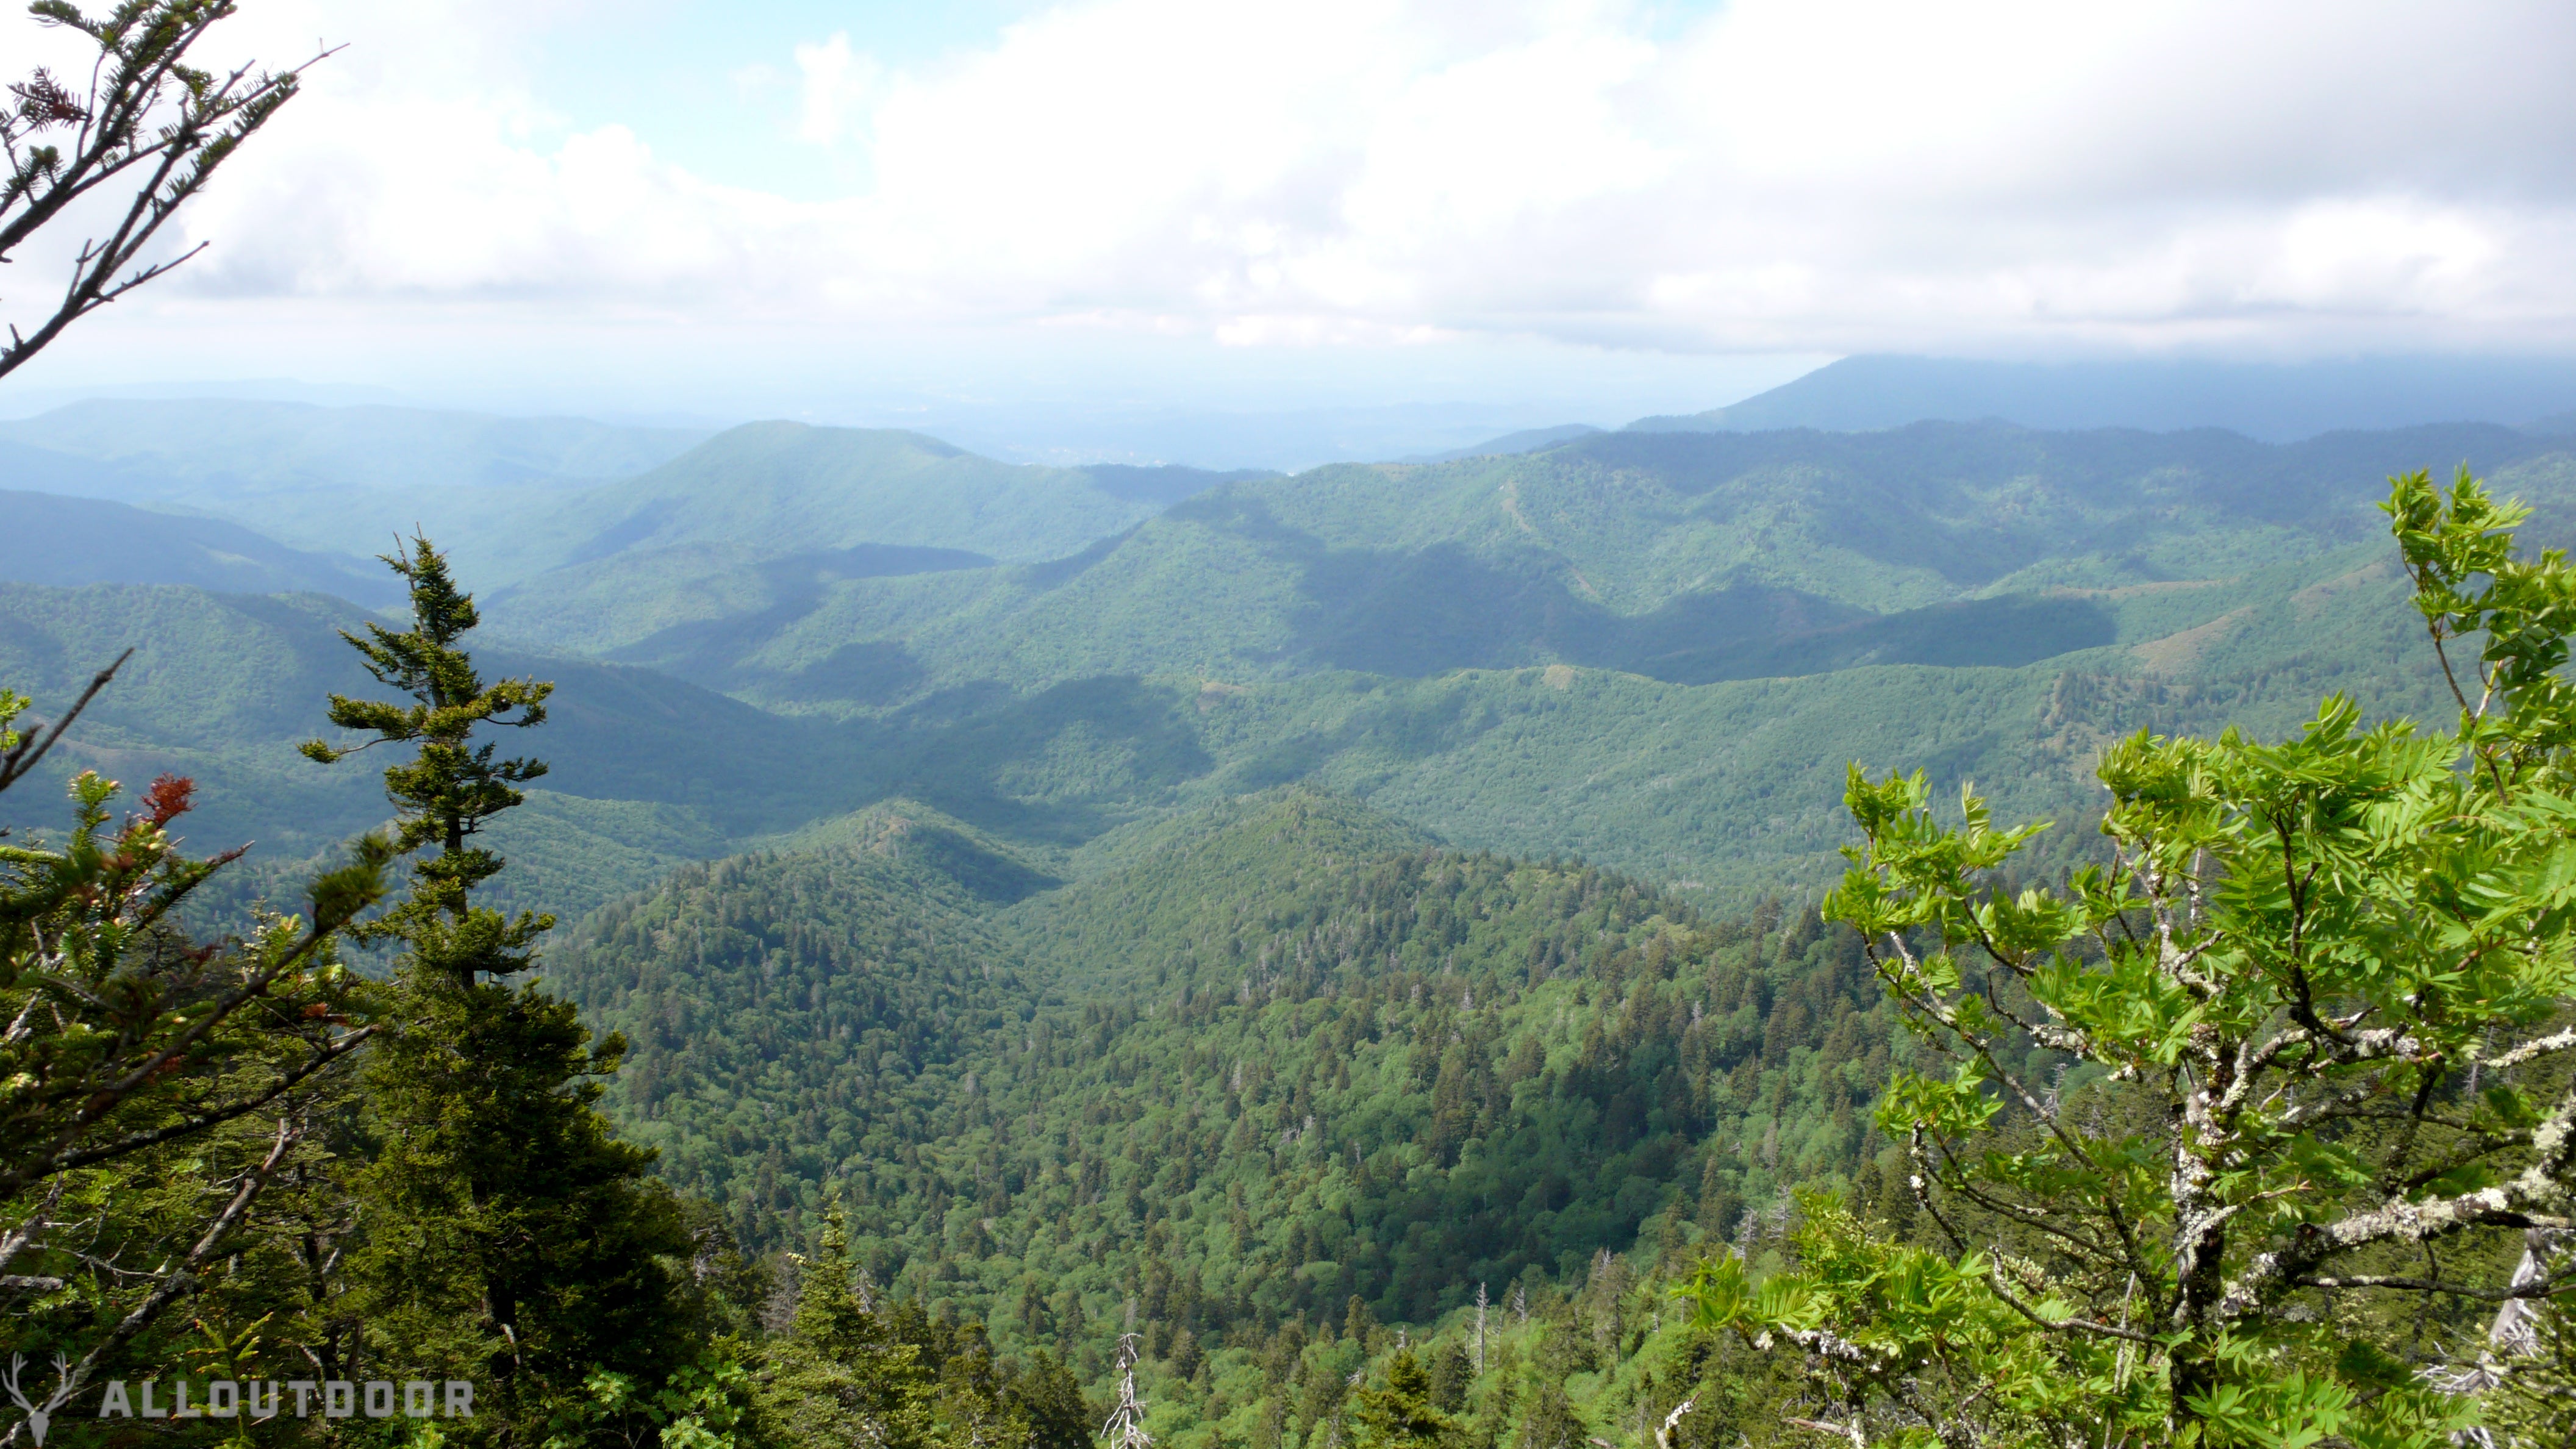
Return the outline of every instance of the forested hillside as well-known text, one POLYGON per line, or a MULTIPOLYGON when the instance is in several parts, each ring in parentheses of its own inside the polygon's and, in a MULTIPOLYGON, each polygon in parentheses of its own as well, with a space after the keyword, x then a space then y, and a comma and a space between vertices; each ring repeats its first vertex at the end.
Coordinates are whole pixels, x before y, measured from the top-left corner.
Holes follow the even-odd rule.
MULTIPOLYGON (((588 877, 584 906, 682 859, 719 856, 893 796, 915 798, 1052 860, 1124 824, 1301 779, 1361 798, 1463 846, 1531 856, 1561 851, 1735 903, 1817 882, 1835 867, 1841 763, 1860 757, 1988 783, 2013 813, 2080 813, 2099 746, 2131 728, 2285 727, 2321 691, 2350 689, 2371 713, 2419 713, 2439 697, 2367 499, 2382 472, 2453 453, 2499 464, 2499 484, 2540 504, 2534 539, 2576 537, 2567 444, 2492 428, 2333 436, 2280 448, 2219 434, 2057 434, 1942 424, 1877 434, 1593 435, 1530 455, 1244 479, 1140 469, 1085 479, 984 463, 898 434, 738 429, 669 464, 644 492, 602 484, 581 518, 613 551, 498 592, 495 626, 622 668, 550 663, 569 720, 600 720, 603 751, 567 758, 514 843, 533 874, 588 877), (1084 529, 1146 520, 1046 564, 992 565, 952 544, 1016 489, 1110 510, 1084 529), (823 766, 800 777, 727 771, 775 741, 823 766), (640 744, 673 726, 746 742, 744 751, 640 744), (901 475, 925 490, 905 518, 868 511, 901 475), (843 533, 786 524, 828 494, 843 533), (734 493, 761 503, 727 524, 717 504, 734 493)), ((272 780, 199 824, 301 851, 302 829, 257 812, 310 790, 275 729, 310 678, 276 668, 187 672, 301 620, 294 654, 333 658, 330 610, 300 604, 245 628, 242 604, 19 589, 2 596, 11 651, 43 707, 150 617, 145 667, 197 678, 184 705, 101 717, 95 746, 194 761, 214 779, 272 780)))
MULTIPOLYGON (((0 672, 44 704, 68 699, 128 646, 135 652, 64 744, 57 770, 0 799, 0 824, 42 832, 60 828, 62 779, 85 767, 134 781, 173 771, 202 781, 206 801, 187 826, 191 841, 207 850, 256 843, 251 865, 291 867, 385 818, 380 784, 319 771, 295 754, 295 743, 317 732, 311 701, 371 685, 336 630, 357 627, 369 616, 328 596, 216 594, 188 588, 113 585, 61 589, 0 583, 0 672)), ((856 742, 809 722, 792 720, 647 672, 557 659, 542 666, 569 686, 553 726, 568 745, 527 815, 504 830, 563 909, 575 911, 651 879, 680 859, 720 852, 728 835, 786 829, 821 809, 847 809, 864 801, 856 786, 844 795, 798 771, 848 776, 856 742)), ((532 659, 489 655, 494 670, 522 674, 538 667, 532 659)))
POLYGON ((723 1204, 747 1244, 803 1242, 834 1184, 850 1215, 853 1254, 882 1285, 985 1319, 1005 1346, 1058 1345, 1096 1373, 1133 1300, 1160 1359, 1185 1332, 1199 1351, 1262 1345, 1284 1321, 1341 1320, 1355 1296, 1385 1322, 1431 1322, 1471 1301, 1476 1286, 1581 1282, 1594 1256, 1727 1235, 1794 1182, 1846 1177, 1862 1162, 1867 1104, 1888 1070, 1894 1029, 1850 939, 1774 909, 1719 922, 1639 882, 1572 862, 1528 862, 1440 848, 1340 797, 1290 788, 1194 817, 1111 873, 1010 904, 1043 881, 961 827, 915 806, 880 812, 869 835, 813 853, 743 857, 680 871, 660 888, 596 914, 554 956, 548 980, 633 1044, 608 1102, 674 1182, 723 1204))
MULTIPOLYGON (((1601 435, 1529 454, 1415 467, 1334 466, 1287 479, 1239 482, 1188 501, 1135 531, 1045 566, 842 583, 740 640, 743 664, 783 676, 854 640, 895 647, 920 671, 915 690, 990 678, 1019 683, 1101 672, 1195 673, 1238 682, 1340 668, 1400 676, 1551 662, 1621 668, 1690 683, 1886 662, 2018 664, 2125 637, 2099 592, 2222 578, 2376 539, 2379 480, 2432 459, 2468 461, 2545 506, 2570 497, 2566 445, 2497 428, 2428 429, 2267 446, 2222 433, 2038 433, 1995 425, 1925 424, 1878 434, 1601 435), (1970 600, 2001 600, 2010 626, 1972 659, 1940 654, 1926 636, 1963 632, 1930 615, 1859 644, 1800 639, 1860 620, 1970 600)), ((496 613, 496 623, 541 640, 569 599, 570 575, 496 613)), ((630 611, 625 636, 582 640, 653 661, 655 619, 630 611)), ((709 616, 737 610, 716 593, 690 606, 709 616)))
MULTIPOLYGON (((293 550, 239 525, 210 518, 155 512, 108 500, 8 489, 0 491, 0 509, 11 525, 0 539, 0 581, 71 586, 99 583, 178 584, 225 592, 262 594, 316 591, 380 607, 398 600, 377 569, 358 559, 293 550)), ((10 481, 47 481, 10 470, 10 481)))

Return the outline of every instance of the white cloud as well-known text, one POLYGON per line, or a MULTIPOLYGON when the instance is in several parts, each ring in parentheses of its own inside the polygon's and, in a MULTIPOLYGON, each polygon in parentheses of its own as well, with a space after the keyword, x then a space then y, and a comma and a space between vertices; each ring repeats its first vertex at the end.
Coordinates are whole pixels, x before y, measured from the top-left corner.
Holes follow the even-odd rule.
POLYGON ((1618 4, 1505 6, 1366 0, 1105 0, 1047 11, 937 65, 887 72, 847 33, 794 48, 797 138, 848 153, 868 189, 834 201, 792 201, 670 166, 643 140, 658 117, 565 134, 509 57, 561 11, 453 0, 272 12, 265 36, 356 27, 354 41, 187 221, 219 245, 187 282, 196 291, 441 302, 511 299, 585 315, 838 317, 855 324, 1042 321, 1268 342, 1512 334, 1685 349, 1939 347, 2576 345, 2576 87, 2576 10, 2559 1, 2428 6, 2384 0, 2134 6, 1868 0, 1742 0, 1677 33, 1655 32, 1618 4))
POLYGON ((798 136, 809 144, 830 145, 849 135, 883 69, 872 57, 852 52, 847 32, 836 32, 822 44, 799 44, 792 53, 802 81, 798 136))

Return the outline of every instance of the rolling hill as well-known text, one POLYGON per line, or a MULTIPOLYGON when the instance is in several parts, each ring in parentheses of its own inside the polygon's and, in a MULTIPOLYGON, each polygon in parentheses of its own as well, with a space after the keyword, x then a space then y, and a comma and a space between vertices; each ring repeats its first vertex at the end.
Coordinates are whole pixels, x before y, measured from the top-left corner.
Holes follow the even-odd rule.
MULTIPOLYGON (((771 422, 713 433, 375 406, 329 407, 238 399, 150 400, 92 400, 0 425, 0 487, 120 501, 221 518, 300 550, 371 557, 396 533, 426 528, 491 590, 561 568, 573 572, 548 586, 550 598, 591 586, 630 598, 643 591, 683 598, 728 567, 756 573, 785 556, 877 549, 945 550, 937 566, 1064 556, 1208 488, 1266 473, 1113 465, 1074 469, 996 463, 921 434, 771 422)), ((858 577, 883 560, 825 559, 823 570, 858 577)), ((144 573, 135 582, 204 583, 205 577, 144 573)), ((702 617, 683 608, 644 611, 669 623, 702 617)))
MULTIPOLYGON (((1302 1314, 1337 1316, 1354 1293, 1387 1319, 1422 1321, 1458 1307, 1475 1280, 1576 1274, 1599 1248, 1625 1252, 1659 1215, 1721 1232, 1788 1180, 1856 1164, 1868 1057, 1887 1058, 1892 1026, 1849 940, 1771 916, 1719 924, 1642 884, 1586 867, 1455 852, 1344 798, 1294 788, 1229 803, 1146 832, 1114 871, 1019 900, 974 883, 1020 867, 989 839, 918 805, 871 813, 873 828, 843 845, 697 866, 589 920, 557 950, 548 979, 635 1044, 610 1101, 638 1138, 662 1149, 670 1176, 726 1205, 747 1241, 794 1240, 832 1181, 853 1206, 854 1251, 885 1283, 1005 1322, 1030 1289, 1057 1317, 1107 1328, 1121 1292, 1157 1272, 1194 1284, 1197 1309, 1150 1316, 1214 1340, 1302 1314), (1762 1026, 1772 999, 1808 999, 1788 1029, 1762 1026), (1761 1149, 1715 1161, 1710 1141, 1761 1149)), ((1093 1358, 1108 1346, 1098 1328, 1075 1338, 1093 1358)))
MULTIPOLYGON (((793 490, 743 512, 744 542, 643 545, 489 594, 493 657, 601 699, 594 733, 571 704, 549 743, 555 843, 529 858, 541 870, 606 857, 582 899, 641 883, 672 860, 735 851, 875 802, 908 797, 1031 852, 1050 873, 1119 827, 1290 782, 1312 780, 1472 847, 1538 857, 1563 851, 1729 901, 1816 883, 1844 837, 1840 772, 1851 759, 1991 783, 2005 813, 2077 816, 2089 802, 2088 762, 2110 735, 2139 727, 2287 729, 2326 689, 2350 688, 2375 712, 2432 710, 2438 686, 2368 506, 2389 470, 2463 456, 2543 506, 2534 541, 2576 536, 2576 471, 2563 444, 2496 428, 2339 435, 2278 447, 2221 434, 2044 434, 1992 425, 1929 424, 1882 434, 1597 435, 1526 455, 1240 479, 1207 489, 1062 559, 1010 565, 930 544, 863 544, 763 553, 833 538, 822 523, 788 540, 793 490)), ((133 701, 102 713, 89 747, 180 759, 242 786, 227 826, 306 853, 366 817, 364 800, 325 805, 285 749, 349 677, 324 607, 173 591, 16 589, 0 595, 11 672, 57 693, 117 639, 147 639, 190 683, 139 676, 133 701)), ((898 450, 931 477, 1104 497, 1072 476, 982 464, 891 434, 844 439, 783 433, 760 448, 898 450)), ((909 516, 973 522, 974 505, 934 491, 909 516)), ((712 510, 716 485, 695 473, 660 486, 712 510)))
POLYGON ((401 602, 395 582, 374 561, 292 550, 248 529, 216 519, 153 512, 114 502, 42 492, 0 490, 0 579, 36 584, 143 583, 182 584, 235 593, 327 593, 377 606, 401 602))
MULTIPOLYGON (((670 630, 654 650, 619 655, 670 662, 695 677, 733 680, 742 644, 808 612, 829 583, 1059 558, 1126 531, 1175 503, 1224 484, 1279 475, 1105 465, 1068 470, 996 463, 918 434, 767 423, 733 429, 642 477, 583 491, 515 523, 514 557, 564 560, 492 593, 495 626, 536 644, 607 653, 670 630)), ((489 520, 464 532, 462 550, 494 553, 489 520)))
POLYGON ((2493 427, 2342 435, 2276 447, 2225 434, 2047 434, 1993 425, 1927 424, 1880 434, 1597 435, 1522 457, 1483 457, 1424 467, 1341 467, 1222 486, 1071 556, 1039 565, 828 581, 787 597, 738 563, 684 595, 702 617, 679 629, 645 607, 594 608, 595 581, 568 571, 501 599, 495 622, 517 635, 688 672, 715 620, 729 618, 725 686, 760 702, 820 709, 833 697, 811 674, 830 660, 853 707, 888 708, 942 690, 996 682, 1022 689, 1093 674, 1183 675, 1233 686, 1342 670, 1397 678, 1563 664, 1692 685, 1898 663, 2007 667, 2195 628, 2240 605, 2221 582, 2375 541, 2384 476, 2432 461, 2469 461, 2546 508, 2541 529, 2565 528, 2576 492, 2566 444, 2493 427))
MULTIPOLYGON (((239 398, 145 399, 89 400, 0 425, 0 486, 79 495, 221 518, 300 550, 370 557, 415 526, 458 539, 487 576, 509 576, 561 562, 562 544, 529 524, 590 484, 643 472, 683 452, 708 435, 694 430, 624 427, 571 418, 521 418, 376 405, 330 406, 239 398)), ((138 581, 192 584, 196 579, 164 575, 138 581)))
POLYGON ((681 544, 724 543, 773 554, 866 543, 970 550, 1017 562, 1055 556, 1138 522, 1153 510, 1150 501, 1096 487, 1080 472, 998 463, 919 434, 770 422, 734 428, 635 478, 591 490, 563 505, 558 527, 594 529, 566 556, 569 563, 681 544))
MULTIPOLYGON (((62 706, 97 670, 130 646, 135 654, 47 764, 47 775, 0 796, 0 823, 19 831, 59 829, 64 819, 59 783, 80 768, 95 768, 136 788, 163 771, 192 775, 204 787, 188 828, 196 845, 209 850, 257 841, 255 864, 289 866, 380 822, 389 813, 372 770, 320 768, 294 754, 296 742, 329 732, 322 716, 328 693, 381 694, 337 632, 368 617, 354 606, 322 596, 221 594, 173 586, 94 585, 76 589, 0 583, 0 676, 34 699, 37 717, 62 706)), ((851 808, 867 799, 851 757, 855 740, 819 722, 786 719, 642 669, 484 650, 477 660, 488 675, 538 673, 558 684, 540 754, 554 762, 537 807, 510 830, 554 830, 561 848, 529 851, 532 875, 590 879, 570 910, 643 883, 681 857, 717 853, 728 839, 796 826, 815 814, 851 808), (620 867, 605 874, 579 852, 594 839, 622 839, 620 867)))

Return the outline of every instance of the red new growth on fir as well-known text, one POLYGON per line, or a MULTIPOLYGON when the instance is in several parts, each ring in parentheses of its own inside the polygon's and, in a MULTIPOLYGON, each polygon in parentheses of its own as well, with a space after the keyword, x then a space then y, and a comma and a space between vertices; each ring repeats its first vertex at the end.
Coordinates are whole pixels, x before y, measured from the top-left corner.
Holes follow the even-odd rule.
POLYGON ((153 781, 146 796, 151 824, 156 827, 165 826, 173 819, 191 809, 196 786, 190 777, 164 774, 153 781))

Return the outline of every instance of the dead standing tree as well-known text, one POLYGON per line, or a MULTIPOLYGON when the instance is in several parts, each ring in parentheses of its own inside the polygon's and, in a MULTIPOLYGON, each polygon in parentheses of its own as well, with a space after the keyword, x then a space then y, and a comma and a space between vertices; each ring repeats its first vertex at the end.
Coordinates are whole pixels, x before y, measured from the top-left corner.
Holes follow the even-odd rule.
POLYGON ((1135 1366, 1140 1353, 1139 1334, 1128 1332, 1119 1336, 1117 1353, 1120 1376, 1117 1401, 1103 1426, 1105 1449, 1152 1449, 1153 1440, 1144 1427, 1148 1410, 1137 1394, 1135 1379, 1135 1366))

